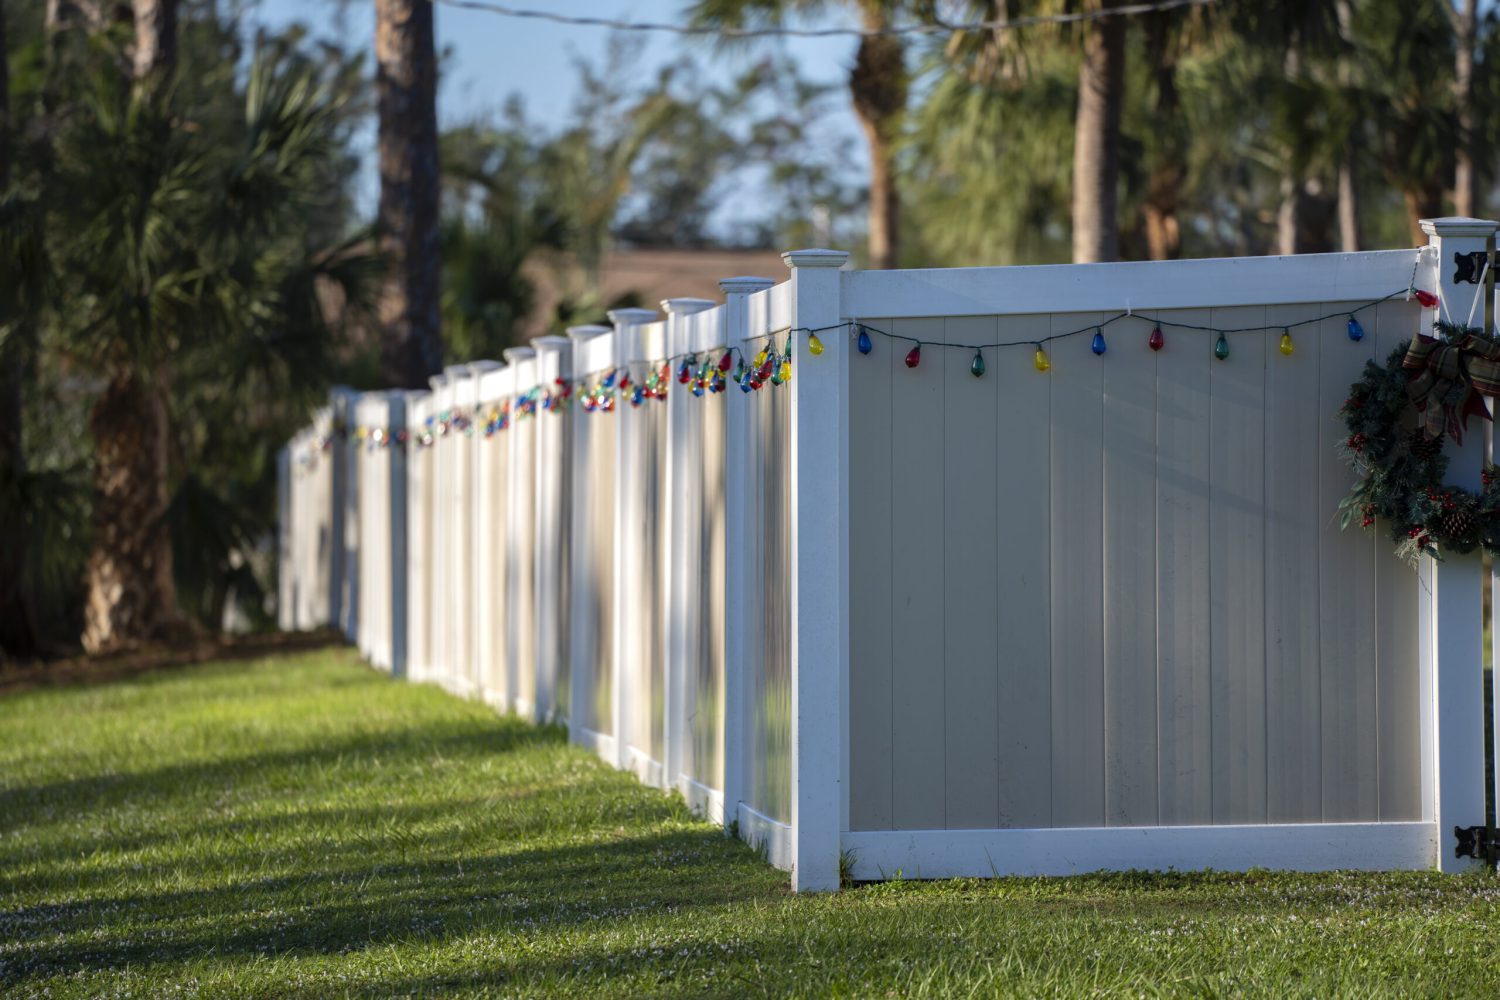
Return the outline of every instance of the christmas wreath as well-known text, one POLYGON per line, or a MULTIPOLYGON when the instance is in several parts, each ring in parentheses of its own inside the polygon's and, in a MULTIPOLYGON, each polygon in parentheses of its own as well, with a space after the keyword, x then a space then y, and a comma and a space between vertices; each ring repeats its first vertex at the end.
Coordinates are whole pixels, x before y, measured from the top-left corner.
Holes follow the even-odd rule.
POLYGON ((1412 562, 1424 552, 1439 557, 1443 551, 1466 553, 1478 548, 1500 554, 1500 480, 1493 467, 1485 468, 1479 493, 1444 483, 1449 460, 1442 450, 1444 433, 1460 443, 1469 415, 1489 417, 1482 397, 1500 395, 1500 341, 1477 330, 1437 325, 1442 338, 1419 336, 1391 353, 1383 366, 1368 361, 1362 378, 1353 385, 1339 412, 1349 433, 1343 444, 1360 479, 1340 505, 1343 528, 1358 517, 1360 525, 1369 529, 1378 520, 1387 524, 1398 553, 1412 562))

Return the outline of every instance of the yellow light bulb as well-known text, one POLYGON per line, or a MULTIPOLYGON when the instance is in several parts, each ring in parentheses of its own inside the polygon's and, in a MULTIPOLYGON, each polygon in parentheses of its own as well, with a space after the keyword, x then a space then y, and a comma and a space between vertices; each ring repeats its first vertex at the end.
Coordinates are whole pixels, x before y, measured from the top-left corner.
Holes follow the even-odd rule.
POLYGON ((814 356, 821 355, 824 350, 824 346, 821 341, 815 333, 809 335, 808 345, 809 353, 814 356))
POLYGON ((768 348, 763 348, 756 358, 756 366, 759 367, 764 365, 768 357, 768 348))
POLYGON ((780 367, 779 372, 780 379, 784 383, 790 380, 792 376, 792 371, 790 361, 783 361, 780 367))
POLYGON ((1050 369, 1050 361, 1045 351, 1042 347, 1038 346, 1034 356, 1034 365, 1037 371, 1045 373, 1050 369))
POLYGON ((1292 339, 1289 332, 1284 332, 1280 340, 1279 348, 1281 355, 1289 356, 1293 354, 1295 349, 1292 339))

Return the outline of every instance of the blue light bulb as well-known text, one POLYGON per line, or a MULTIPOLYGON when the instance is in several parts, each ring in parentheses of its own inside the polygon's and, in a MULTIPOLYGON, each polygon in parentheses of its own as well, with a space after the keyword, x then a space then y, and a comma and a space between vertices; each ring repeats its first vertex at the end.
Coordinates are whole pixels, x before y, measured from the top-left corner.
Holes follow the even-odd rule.
POLYGON ((1365 332, 1357 319, 1352 314, 1348 320, 1347 328, 1349 340, 1358 342, 1364 337, 1365 332))
POLYGON ((857 340, 857 347, 860 353, 865 354, 869 354, 872 349, 872 342, 866 330, 860 329, 857 340))
POLYGON ((1091 345, 1092 352, 1097 355, 1102 355, 1106 352, 1107 348, 1106 340, 1101 330, 1096 329, 1091 345))

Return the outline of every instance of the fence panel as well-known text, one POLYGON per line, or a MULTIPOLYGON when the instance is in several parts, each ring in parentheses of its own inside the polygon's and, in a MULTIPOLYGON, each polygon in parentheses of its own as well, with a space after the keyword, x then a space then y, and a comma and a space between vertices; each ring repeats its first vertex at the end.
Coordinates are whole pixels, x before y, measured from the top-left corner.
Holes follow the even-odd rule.
POLYGON ((535 417, 530 414, 526 396, 536 387, 535 350, 531 348, 509 348, 504 353, 512 382, 508 390, 514 402, 510 425, 496 443, 506 451, 506 468, 503 557, 506 575, 506 661, 514 712, 534 717, 536 709, 535 628, 535 417))
MULTIPOLYGON (((683 448, 670 456, 681 476, 681 514, 674 512, 671 525, 680 532, 679 578, 670 611, 676 612, 681 638, 679 655, 681 720, 679 773, 682 788, 690 803, 714 820, 722 822, 725 641, 725 419, 727 407, 741 401, 728 398, 728 393, 741 394, 737 386, 727 380, 723 391, 686 402, 695 404, 685 412, 683 448)), ((727 342, 723 307, 687 314, 684 324, 685 348, 709 359, 717 368, 727 342)))
POLYGON ((434 678, 432 651, 433 539, 433 452, 432 447, 433 393, 415 393, 408 397, 406 426, 407 496, 408 523, 407 540, 407 653, 408 675, 413 681, 426 681, 434 678))
POLYGON ((646 783, 661 787, 665 782, 665 639, 663 633, 663 514, 665 425, 664 407, 656 400, 633 402, 633 385, 646 376, 646 363, 665 356, 665 324, 648 320, 656 314, 645 310, 619 310, 610 314, 616 325, 616 381, 628 375, 632 386, 622 391, 611 415, 618 426, 616 444, 618 483, 615 561, 617 733, 622 737, 621 765, 635 771, 646 783))
POLYGON ((569 338, 546 336, 533 339, 536 350, 537 407, 534 448, 535 615, 536 715, 541 720, 567 720, 570 706, 570 690, 568 606, 570 553, 570 520, 567 507, 572 471, 571 425, 575 417, 569 405, 572 349, 569 338))
POLYGON ((878 331, 870 355, 852 354, 849 372, 850 611, 849 824, 844 847, 864 853, 863 870, 926 862, 952 874, 973 844, 1030 858, 998 863, 1002 870, 1057 870, 1032 841, 933 834, 884 840, 873 831, 1239 826, 1277 824, 1362 824, 1383 864, 1407 864, 1433 850, 1433 829, 1422 826, 1422 712, 1416 575, 1367 532, 1340 532, 1335 510, 1351 481, 1334 412, 1367 360, 1383 357, 1419 327, 1419 305, 1404 298, 1417 253, 1298 260, 1295 279, 1286 261, 1193 262, 1141 271, 1125 264, 1096 269, 1067 291, 1040 287, 1071 268, 849 275, 843 287, 843 312, 878 331), (1018 343, 985 351, 983 378, 968 373, 975 349, 939 345, 1018 343), (1070 301, 1080 312, 1024 314, 1025 302, 1070 301), (1160 352, 1145 343, 1156 320, 1167 336, 1160 352), (1216 331, 1228 329, 1227 355, 1215 356, 1216 331), (904 363, 914 342, 924 342, 917 368, 904 363), (1356 313, 1367 336, 1350 338, 1349 314, 1356 313), (1051 369, 1040 375, 1032 363, 1040 345, 1051 369), (1110 321, 1134 299, 1141 314, 1110 321))
POLYGON ((615 332, 603 327, 581 327, 569 331, 574 343, 578 388, 572 432, 574 478, 571 483, 572 535, 570 585, 569 659, 571 679, 571 739, 589 746, 610 762, 618 761, 615 739, 615 599, 616 420, 610 412, 600 412, 599 388, 601 380, 614 369, 615 332))
MULTIPOLYGON (((792 696, 791 589, 787 584, 791 555, 790 522, 790 395, 769 384, 735 401, 745 406, 748 429, 743 458, 750 470, 746 502, 748 523, 746 556, 751 576, 743 612, 749 623, 743 650, 745 675, 743 681, 745 731, 743 805, 739 820, 751 841, 764 843, 774 861, 790 865, 792 696)), ((748 323, 744 351, 756 365, 784 347, 791 321, 786 306, 788 286, 782 285, 748 296, 748 323)))
MULTIPOLYGON (((367 394, 353 411, 346 392, 278 457, 282 627, 340 622, 372 661, 539 720, 567 718, 572 739, 761 845, 799 889, 834 888, 849 857, 856 877, 1048 873, 1118 867, 1460 867, 1441 832, 1481 821, 1478 560, 1456 556, 1412 571, 1371 534, 1338 530, 1336 506, 1350 484, 1336 411, 1350 382, 1430 320, 1404 293, 1410 283, 1443 289, 1448 307, 1468 302, 1450 258, 1483 241, 1485 223, 1441 219, 1431 225, 1441 253, 1396 252, 1134 265, 840 273, 841 252, 789 252, 790 281, 726 279, 724 305, 682 299, 611 314, 613 328, 586 327, 444 373, 428 395, 367 394), (730 363, 770 364, 776 386, 708 388, 728 345, 730 363), (667 368, 666 403, 642 391, 667 368)), ((1451 476, 1477 481, 1481 451, 1474 436, 1452 454, 1451 476)))
POLYGON ((475 563, 474 619, 477 637, 476 660, 480 697, 503 711, 511 708, 513 692, 507 676, 505 645, 508 632, 505 551, 505 519, 508 509, 508 452, 500 428, 510 421, 510 389, 515 375, 495 362, 481 362, 476 404, 475 431, 470 443, 474 456, 476 518, 474 523, 475 563))

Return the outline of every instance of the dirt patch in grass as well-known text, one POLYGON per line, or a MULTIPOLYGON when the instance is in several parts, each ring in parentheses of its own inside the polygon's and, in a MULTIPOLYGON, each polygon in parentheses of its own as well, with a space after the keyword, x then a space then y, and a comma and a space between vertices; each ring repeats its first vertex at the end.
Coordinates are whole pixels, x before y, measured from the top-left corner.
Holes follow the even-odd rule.
POLYGON ((333 628, 307 632, 242 635, 198 635, 167 643, 144 644, 98 656, 82 656, 17 663, 0 661, 0 696, 39 687, 104 683, 127 678, 154 670, 187 666, 209 662, 257 659, 286 653, 305 652, 344 644, 344 636, 333 628))

